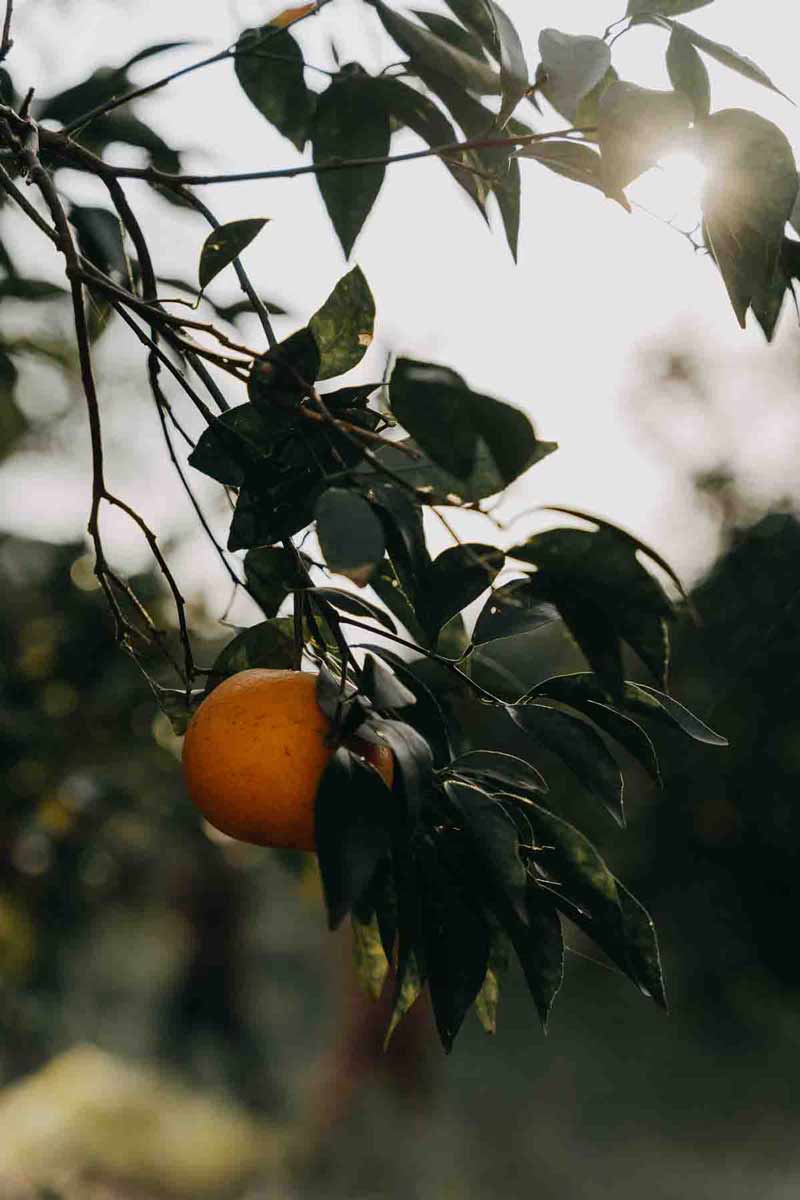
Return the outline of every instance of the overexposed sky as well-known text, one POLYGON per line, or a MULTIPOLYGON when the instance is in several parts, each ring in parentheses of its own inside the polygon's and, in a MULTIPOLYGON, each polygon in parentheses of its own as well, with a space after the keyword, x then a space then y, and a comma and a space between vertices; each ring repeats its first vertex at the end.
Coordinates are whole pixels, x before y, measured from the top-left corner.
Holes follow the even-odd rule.
MULTIPOLYGON (((599 195, 523 160, 523 223, 518 266, 513 264, 501 233, 489 234, 439 163, 424 161, 390 166, 380 198, 354 251, 378 303, 377 338, 359 375, 379 377, 388 350, 455 366, 476 387, 517 404, 531 414, 542 437, 560 442, 561 450, 515 485, 501 508, 507 519, 546 502, 585 508, 618 521, 658 547, 690 578, 714 553, 717 530, 687 488, 685 466, 701 469, 723 458, 742 467, 760 496, 797 492, 797 332, 792 311, 786 310, 775 347, 767 348, 757 327, 739 330, 715 268, 674 231, 638 210, 632 217, 599 195), (707 365, 712 403, 705 414, 671 394, 662 420, 647 381, 648 355, 682 341, 707 365)), ((266 21, 283 6, 256 1, 164 0, 160 3, 84 0, 71 4, 17 0, 17 43, 8 62, 19 90, 35 82, 42 97, 78 81, 95 66, 118 63, 148 44, 191 36, 198 44, 144 63, 134 73, 140 83, 233 41, 242 27, 266 21)), ((294 315, 278 325, 283 334, 304 323, 346 268, 312 177, 200 189, 221 220, 266 215, 272 221, 245 255, 246 266, 265 294, 282 302, 294 315)), ((292 165, 299 157, 244 98, 229 61, 178 81, 135 109, 185 155, 187 170, 238 170, 292 165)), ((98 359, 114 486, 161 530, 188 533, 192 515, 165 465, 139 352, 120 331, 101 341, 98 359)), ((87 435, 81 423, 66 422, 56 457, 21 453, 0 471, 0 521, 12 530, 63 539, 82 531, 89 499, 87 435)), ((720 0, 684 20, 755 59, 790 95, 796 83, 796 20, 785 3, 720 0)), ((346 61, 358 58, 372 71, 397 58, 371 10, 359 0, 336 0, 297 31, 309 62, 329 68, 332 37, 346 61)), ((199 218, 180 213, 134 183, 128 191, 150 234, 159 273, 193 278, 205 230, 199 218)), ((505 0, 535 71, 538 32, 544 26, 597 35, 624 10, 624 0, 505 0)), ((799 111, 779 97, 710 62, 714 107, 750 107, 777 122, 800 147, 799 111)), ((665 35, 643 28, 621 38, 612 51, 621 76, 652 87, 669 86, 663 62, 665 35)), ((667 217, 694 212, 679 191, 693 176, 679 170, 646 176, 630 193, 667 217)), ((177 553, 188 587, 223 588, 221 571, 199 541, 177 553)), ((41 276, 58 269, 47 246, 17 225, 20 253, 41 276)), ((105 204, 102 189, 77 174, 61 177, 65 196, 105 204)), ((122 557, 141 566, 146 556, 128 533, 109 521, 109 537, 122 557)), ((214 487, 199 477, 194 481, 224 531, 227 517, 214 487)), ((219 299, 238 296, 230 270, 213 286, 219 299)), ((515 538, 543 517, 522 516, 512 530, 515 538)), ((408 133, 393 141, 393 151, 418 144, 408 133)), ((469 533, 486 537, 491 527, 471 521, 469 533)), ((46 411, 47 398, 39 394, 31 411, 46 411)), ((519 114, 545 128, 532 108, 519 114)), ((255 321, 244 338, 259 345, 255 321)), ((132 153, 119 146, 118 162, 132 153)))

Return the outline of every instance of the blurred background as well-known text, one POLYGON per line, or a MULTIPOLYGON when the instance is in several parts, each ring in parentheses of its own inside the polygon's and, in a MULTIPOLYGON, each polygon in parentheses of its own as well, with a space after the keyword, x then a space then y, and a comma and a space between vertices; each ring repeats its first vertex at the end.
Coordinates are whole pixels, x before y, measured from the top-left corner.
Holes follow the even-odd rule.
MULTIPOLYGON (((519 266, 478 223, 433 163, 394 167, 355 253, 379 301, 379 336, 362 369, 366 379, 396 350, 458 366, 472 384, 523 406, 561 450, 514 487, 500 512, 518 534, 553 519, 532 509, 546 502, 587 508, 622 524, 661 550, 690 581, 700 621, 676 626, 672 692, 732 742, 724 753, 659 736, 665 783, 660 793, 628 762, 626 832, 610 827, 552 762, 545 765, 561 810, 577 819, 652 913, 660 933, 672 1013, 665 1018, 574 935, 565 983, 545 1039, 521 979, 511 974, 493 1039, 471 1017, 446 1062, 421 1003, 385 1059, 379 1053, 381 1016, 352 987, 347 936, 327 935, 312 862, 228 842, 201 825, 182 794, 179 741, 130 661, 115 648, 83 536, 88 500, 88 447, 69 343, 68 314, 58 299, 34 306, 3 296, 0 327, 19 374, 0 379, 0 1193, 14 1200, 161 1200, 166 1197, 378 1198, 616 1200, 797 1196, 800 1044, 800 809, 800 610, 797 464, 800 349, 794 312, 787 309, 771 348, 756 328, 738 331, 715 269, 668 225, 691 228, 691 163, 645 177, 634 216, 524 163, 523 234, 519 266)), ((200 660, 208 660, 255 611, 229 588, 165 462, 137 348, 112 323, 96 343, 113 483, 156 528, 190 600, 200 660)), ((36 81, 43 99, 155 42, 191 36, 197 43, 136 69, 137 82, 226 44, 279 9, 259 2, 129 6, 114 0, 20 0, 9 67, 19 92, 36 81)), ((247 261, 264 294, 286 309, 281 334, 301 325, 345 270, 313 184, 301 180, 204 191, 222 220, 263 214, 273 219, 247 261)), ((178 83, 138 108, 193 169, 229 170, 293 162, 293 153, 242 98, 227 63, 178 83)), ((720 0, 690 22, 754 58, 789 92, 794 78, 784 5, 764 3, 755 14, 720 0)), ((199 219, 131 186, 165 276, 192 277, 205 232, 199 219)), ((386 49, 356 0, 338 0, 301 34, 308 58, 330 65, 330 38, 374 69, 386 49)), ((597 34, 620 14, 611 4, 507 2, 534 65, 541 26, 597 34)), ((713 74, 714 104, 755 107, 798 139, 796 111, 753 85, 713 74)), ((58 266, 12 212, 2 211, 2 238, 21 272, 57 282, 58 266)), ((111 554, 158 610, 162 587, 131 531, 108 520, 111 554)), ((664 87, 661 41, 643 30, 618 44, 621 74, 664 87)), ((577 665, 570 646, 551 629, 526 665, 533 681, 577 665)), ((221 532, 225 502, 199 478, 197 494, 221 532)), ((67 199, 105 204, 82 177, 63 177, 67 199)), ((481 713, 480 737, 525 754, 481 713)), ((459 721, 476 719, 432 676, 459 721)), ((113 145, 113 161, 143 161, 140 150, 113 145)), ((223 277, 212 296, 221 305, 238 297, 223 277)))

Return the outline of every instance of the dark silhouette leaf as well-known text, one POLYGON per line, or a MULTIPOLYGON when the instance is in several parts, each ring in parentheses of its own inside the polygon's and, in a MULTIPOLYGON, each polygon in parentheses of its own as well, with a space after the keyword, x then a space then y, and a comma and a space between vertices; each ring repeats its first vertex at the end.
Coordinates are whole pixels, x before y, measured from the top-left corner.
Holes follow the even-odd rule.
POLYGON ((384 610, 355 594, 331 587, 317 587, 306 589, 308 595, 326 601, 342 612, 351 614, 362 619, 366 617, 377 622, 391 632, 396 632, 396 627, 391 618, 384 610))
POLYGON ((237 635, 222 651, 215 661, 209 679, 212 684, 220 681, 220 678, 253 668, 261 667, 295 669, 295 656, 291 618, 274 618, 255 625, 237 635))
POLYGON ((515 580, 498 588, 491 593, 475 624, 472 636, 473 643, 478 644, 545 627, 559 619, 557 610, 550 604, 542 601, 535 579, 528 578, 515 580))
POLYGON ((430 565, 421 594, 423 603, 417 610, 430 641, 435 642, 439 632, 448 621, 481 595, 491 584, 504 563, 504 554, 495 547, 477 543, 466 543, 444 550, 430 565))
POLYGON ((624 783, 620 769, 604 742, 594 728, 581 718, 536 702, 526 702, 508 710, 514 721, 566 764, 589 793, 596 797, 619 824, 624 827, 623 791, 624 783))
POLYGON ((330 570, 348 577, 359 586, 365 586, 384 555, 385 543, 382 525, 369 503, 359 493, 343 488, 328 488, 317 501, 315 512, 319 541, 326 562, 330 570))
POLYGON ((798 193, 796 164, 790 144, 779 128, 757 114, 735 108, 714 113, 699 130, 704 161, 708 164, 708 178, 703 197, 704 233, 706 242, 718 266, 740 325, 745 327, 747 310, 754 301, 761 306, 763 297, 771 287, 782 250, 785 226, 791 215, 798 193))
POLYGON ((500 92, 500 78, 489 66, 440 37, 426 28, 410 21, 379 0, 370 0, 388 33, 409 57, 413 69, 417 64, 448 75, 459 85, 471 91, 481 94, 496 94, 500 92))
POLYGON ((344 747, 339 747, 331 758, 319 784, 315 801, 315 839, 330 930, 336 929, 368 888, 382 859, 388 856, 390 845, 388 830, 391 823, 391 794, 380 776, 357 755, 344 747))
POLYGON ((695 121, 703 120, 709 115, 711 101, 710 82, 707 69, 700 55, 686 35, 676 27, 671 34, 666 55, 666 61, 670 79, 674 89, 686 95, 692 103, 695 121))
POLYGON ((234 221, 218 227, 209 234, 204 243, 200 257, 198 271, 199 284, 201 291, 227 266, 236 259, 243 249, 250 244, 267 222, 268 218, 254 218, 234 221))
POLYGON ((247 96, 262 115, 300 150, 304 149, 314 108, 314 97, 305 84, 302 52, 291 32, 269 24, 257 29, 246 29, 238 38, 235 55, 235 68, 238 80, 247 96))
MULTIPOLYGON (((388 116, 382 104, 377 103, 371 80, 364 76, 350 75, 335 79, 319 98, 312 128, 313 161, 317 165, 333 161, 387 157, 390 141, 390 129, 388 116)), ((385 165, 378 164, 359 168, 327 171, 318 174, 317 181, 324 202, 346 257, 350 255, 354 243, 380 191, 385 173, 385 165)))

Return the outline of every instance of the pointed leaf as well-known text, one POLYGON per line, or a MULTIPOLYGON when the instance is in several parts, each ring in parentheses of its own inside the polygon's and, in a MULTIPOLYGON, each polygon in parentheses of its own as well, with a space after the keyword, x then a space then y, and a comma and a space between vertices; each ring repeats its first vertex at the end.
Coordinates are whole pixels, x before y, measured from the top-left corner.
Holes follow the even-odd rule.
POLYGON ((480 94, 497 94, 500 90, 500 82, 496 73, 486 64, 441 38, 429 30, 406 19, 380 0, 370 0, 386 30, 409 57, 413 68, 416 63, 447 75, 462 87, 480 94))
POLYGON ((315 839, 330 928, 335 929, 358 901, 374 877, 380 860, 388 855, 391 795, 381 777, 355 754, 343 747, 338 747, 322 775, 315 799, 315 839))
POLYGON ((448 17, 439 13, 420 10, 414 10, 414 15, 425 24, 430 31, 460 50, 486 63, 486 57, 480 37, 470 30, 448 17))
MULTIPOLYGON (((560 909, 564 899, 609 929, 615 930, 622 937, 622 915, 616 881, 593 844, 575 827, 539 805, 532 805, 525 810, 535 832, 538 848, 534 860, 544 865, 547 875, 553 882, 552 897, 560 909)), ((574 920, 568 907, 565 912, 574 920)))
POLYGON ((533 427, 524 413, 502 402, 470 390, 455 372, 437 365, 402 358, 397 360, 390 382, 389 397, 393 413, 437 464, 461 480, 469 481, 476 468, 480 443, 488 448, 501 487, 512 482, 540 457, 533 427))
POLYGON ((323 380, 343 374, 358 365, 372 341, 375 316, 375 303, 366 280, 360 268, 356 266, 341 279, 323 305, 309 321, 309 327, 319 347, 320 365, 317 378, 323 380))
POLYGON ((624 783, 620 769, 601 737, 587 722, 564 712, 534 702, 510 708, 509 712, 515 722, 565 763, 589 793, 595 796, 618 823, 624 827, 623 791, 624 783))
POLYGON ((499 638, 508 637, 518 633, 531 631, 548 626, 559 619, 557 610, 550 604, 542 602, 535 580, 527 577, 515 580, 498 588, 491 593, 475 624, 472 636, 473 643, 480 644, 499 638))
MULTIPOLYGON (((335 79, 319 98, 312 128, 313 161, 317 166, 338 159, 342 161, 386 157, 389 151, 390 129, 388 116, 382 105, 378 103, 369 78, 356 75, 349 75, 335 79)), ((317 181, 324 203, 347 258, 350 254, 354 243, 380 191, 385 173, 385 165, 374 165, 354 169, 330 170, 318 174, 317 181)))
POLYGON ((785 226, 792 213, 798 194, 796 165, 790 144, 780 129, 761 116, 744 110, 730 109, 713 114, 701 127, 703 156, 709 167, 708 181, 703 196, 704 231, 707 244, 719 268, 739 323, 744 328, 748 308, 769 289, 779 262, 785 226))
POLYGON ((398 709, 416 704, 417 698, 374 654, 367 654, 364 662, 361 689, 378 709, 398 709))
POLYGON ((304 589, 309 596, 330 604, 341 612, 353 614, 361 619, 365 617, 376 621, 391 632, 396 632, 396 627, 390 616, 382 609, 366 600, 362 597, 353 593, 330 587, 316 587, 304 589))
POLYGON ((363 922, 353 913, 352 918, 354 965, 358 981, 364 992, 373 1000, 377 1000, 381 994, 388 973, 389 965, 382 943, 377 917, 373 914, 368 922, 363 922))
POLYGON ((786 98, 784 93, 780 91, 765 72, 752 60, 728 47, 704 36, 693 29, 679 22, 665 19, 663 23, 671 30, 677 30, 685 35, 697 49, 730 69, 786 98))
POLYGON ((526 899, 526 921, 515 926, 510 932, 513 945, 538 1012, 544 1030, 546 1031, 550 1010, 562 983, 564 966, 564 948, 561 924, 556 907, 541 889, 529 888, 526 899))
POLYGON ((450 780, 445 783, 445 790, 463 824, 471 844, 473 854, 485 878, 484 889, 491 898, 492 907, 501 921, 511 913, 523 924, 527 922, 526 896, 527 876, 519 851, 519 837, 516 825, 499 800, 491 796, 476 784, 450 780))
POLYGON ((245 93, 257 109, 281 134, 289 139, 300 151, 306 142, 314 105, 314 97, 305 84, 303 59, 300 47, 290 32, 270 23, 257 29, 247 29, 239 36, 235 52, 235 67, 237 78, 245 93))
POLYGON ((504 792, 521 792, 525 795, 543 793, 549 790, 545 779, 537 769, 525 760, 505 752, 485 750, 477 750, 464 753, 450 762, 449 769, 461 776, 474 776, 490 785, 490 790, 500 790, 504 792))
POLYGON ((552 171, 567 178, 594 188, 618 202, 630 212, 630 206, 620 190, 610 194, 606 190, 607 184, 602 168, 602 161, 598 153, 584 144, 568 141, 547 141, 530 144, 516 151, 517 157, 533 158, 552 171))
POLYGON ((389 1025, 386 1032, 383 1045, 384 1052, 388 1048, 391 1038, 400 1022, 416 1001, 422 992, 423 982, 416 959, 412 954, 406 961, 402 974, 398 974, 395 999, 389 1025))
POLYGON ((702 120, 709 115, 711 102, 710 83, 707 69, 698 52, 683 32, 676 28, 671 35, 666 54, 666 61, 670 80, 675 90, 686 95, 693 105, 695 122, 702 120))
POLYGON ((419 862, 423 893, 423 927, 428 984, 438 1032, 444 1049, 448 1053, 468 1011, 482 987, 488 965, 491 939, 489 926, 472 888, 462 873, 459 850, 446 844, 456 840, 446 834, 426 841, 419 848, 419 862))
POLYGON ((495 547, 478 543, 466 543, 446 549, 432 562, 426 576, 422 596, 424 603, 419 614, 430 641, 434 642, 443 626, 487 589, 503 566, 504 554, 495 547))
MULTIPOLYGON (((729 742, 672 697, 647 685, 629 682, 625 686, 625 692, 622 704, 626 711, 645 717, 651 717, 665 724, 677 727, 694 740, 710 745, 721 747, 727 746, 729 742)), ((584 672, 553 677, 540 683, 527 694, 525 700, 538 696, 547 696, 566 704, 579 708, 591 701, 604 704, 605 697, 594 675, 584 672)))
POLYGON ((521 41, 516 29, 506 13, 495 0, 485 0, 494 20, 495 30, 496 55, 499 59, 501 71, 501 89, 502 101, 498 119, 498 126, 502 128, 528 89, 529 79, 527 63, 521 41))
MULTIPOLYGON (((413 131, 430 147, 435 148, 450 145, 458 141, 457 133, 442 111, 425 95, 396 78, 384 77, 374 82, 381 101, 393 118, 413 131)), ((467 152, 452 151, 440 161, 482 212, 485 191, 483 183, 470 168, 475 163, 475 156, 467 152)))

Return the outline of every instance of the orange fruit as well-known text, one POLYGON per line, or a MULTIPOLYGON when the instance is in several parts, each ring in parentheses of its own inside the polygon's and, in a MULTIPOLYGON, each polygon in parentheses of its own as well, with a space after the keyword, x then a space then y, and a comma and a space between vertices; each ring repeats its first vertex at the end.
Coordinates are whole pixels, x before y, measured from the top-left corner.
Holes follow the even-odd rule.
MULTIPOLYGON (((314 802, 320 779, 334 751, 327 741, 332 726, 316 701, 316 675, 292 670, 251 669, 237 673, 219 684, 195 711, 186 733, 183 748, 183 770, 189 797, 211 825, 234 838, 255 844, 310 851, 315 849, 314 802)), ((388 786, 392 786, 393 758, 390 748, 355 741, 350 745, 377 769, 388 786)))

